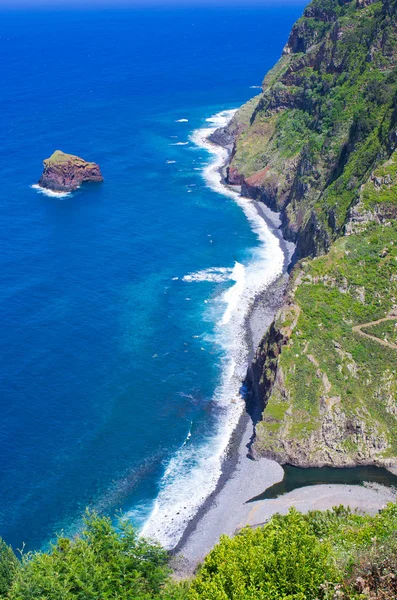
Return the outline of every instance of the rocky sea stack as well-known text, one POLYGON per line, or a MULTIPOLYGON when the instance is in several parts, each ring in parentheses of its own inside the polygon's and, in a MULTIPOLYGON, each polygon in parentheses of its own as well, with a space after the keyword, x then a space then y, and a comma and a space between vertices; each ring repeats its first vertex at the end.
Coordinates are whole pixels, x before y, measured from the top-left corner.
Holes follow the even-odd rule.
POLYGON ((93 162, 88 162, 79 157, 56 150, 51 157, 43 161, 44 170, 39 182, 40 186, 54 191, 69 192, 75 190, 84 182, 102 182, 103 178, 99 165, 93 162))

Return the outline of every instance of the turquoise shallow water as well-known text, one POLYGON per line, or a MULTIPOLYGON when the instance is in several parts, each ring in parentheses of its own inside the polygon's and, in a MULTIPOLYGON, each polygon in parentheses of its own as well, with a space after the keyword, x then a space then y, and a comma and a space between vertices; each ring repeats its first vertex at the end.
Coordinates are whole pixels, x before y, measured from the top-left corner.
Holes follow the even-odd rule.
MULTIPOLYGON (((211 473, 218 467, 210 461, 219 449, 219 424, 227 412, 219 397, 220 386, 225 383, 235 342, 232 327, 218 328, 232 299, 223 295, 241 280, 236 262, 249 271, 264 247, 237 202, 210 189, 202 173, 212 156, 189 140, 194 129, 214 125, 204 120, 223 110, 234 108, 254 94, 266 70, 274 63, 302 6, 239 10, 197 9, 2 13, 0 23, 0 56, 3 68, 0 116, 3 140, 0 150, 0 223, 3 250, 0 256, 0 376, 2 415, 0 423, 0 535, 15 546, 41 547, 59 530, 74 531, 86 506, 113 514, 118 507, 127 510, 138 527, 147 520, 163 487, 197 469, 195 489, 199 489, 203 463, 211 473), (30 187, 40 177, 42 160, 58 148, 99 162, 106 180, 103 185, 85 186, 65 199, 48 198, 30 187), (186 446, 190 449, 179 464, 172 462, 186 446)), ((166 525, 171 536, 173 526, 171 512, 166 525)))

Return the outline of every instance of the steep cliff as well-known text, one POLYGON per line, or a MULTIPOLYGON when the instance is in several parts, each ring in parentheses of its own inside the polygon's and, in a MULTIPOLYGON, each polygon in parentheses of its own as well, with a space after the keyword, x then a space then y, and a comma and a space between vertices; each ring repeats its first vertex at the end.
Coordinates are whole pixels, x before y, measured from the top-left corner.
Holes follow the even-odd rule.
POLYGON ((369 223, 366 230, 356 235, 342 237, 335 242, 327 255, 299 262, 292 273, 286 305, 280 311, 258 350, 251 372, 256 394, 266 406, 262 421, 257 425, 254 453, 272 457, 281 462, 304 466, 326 465, 349 466, 357 464, 395 465, 397 453, 397 346, 394 342, 397 334, 397 226, 395 222, 385 226, 369 223))
POLYGON ((250 119, 236 113, 231 133, 236 135, 228 172, 228 183, 241 185, 243 193, 281 212, 283 234, 297 245, 286 302, 262 342, 249 373, 252 392, 266 407, 257 428, 253 453, 300 466, 314 465, 397 464, 397 345, 393 342, 397 337, 397 198, 397 0, 313 0, 292 30, 279 63, 265 76, 262 94, 252 102, 250 119))
POLYGON ((259 199, 282 213, 284 235, 297 243, 296 259, 327 251, 334 239, 343 233, 348 213, 369 173, 380 160, 388 158, 396 146, 397 103, 396 99, 397 83, 396 56, 397 52, 396 0, 377 2, 314 0, 306 9, 303 16, 294 26, 280 60, 264 79, 263 91, 252 112, 249 126, 237 137, 228 173, 228 182, 242 184, 244 195, 259 199))

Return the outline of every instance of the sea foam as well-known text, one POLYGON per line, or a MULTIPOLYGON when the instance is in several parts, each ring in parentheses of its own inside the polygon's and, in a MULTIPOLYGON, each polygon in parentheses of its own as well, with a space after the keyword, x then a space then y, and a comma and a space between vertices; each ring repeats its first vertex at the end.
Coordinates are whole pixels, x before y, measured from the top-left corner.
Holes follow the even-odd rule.
POLYGON ((211 127, 200 129, 192 134, 191 139, 199 150, 205 148, 214 158, 203 170, 203 177, 210 188, 234 200, 243 210, 260 243, 251 260, 245 265, 236 262, 234 267, 214 267, 186 275, 182 281, 189 283, 208 281, 234 281, 233 285, 208 302, 223 307, 215 327, 215 341, 223 347, 224 352, 223 369, 220 383, 214 393, 213 400, 217 416, 217 423, 214 433, 205 440, 195 439, 194 428, 189 430, 189 435, 168 463, 160 485, 160 490, 151 512, 141 531, 142 535, 156 539, 167 548, 175 547, 189 522, 216 487, 222 472, 222 466, 231 436, 243 412, 245 404, 240 392, 241 384, 246 374, 249 357, 249 350, 245 336, 246 321, 255 299, 282 272, 284 256, 277 239, 271 232, 252 201, 241 197, 239 193, 223 185, 220 170, 229 158, 226 150, 209 142, 208 137, 216 128, 227 125, 236 111, 223 111, 206 120, 211 127))
POLYGON ((30 186, 30 187, 40 193, 49 197, 54 198, 63 198, 67 197, 71 195, 71 192, 67 192, 55 191, 45 188, 44 188, 37 184, 34 184, 30 186))
POLYGON ((233 269, 225 267, 217 268, 219 267, 214 267, 202 270, 184 276, 182 279, 185 282, 198 282, 202 281, 215 282, 220 282, 227 281, 231 276, 233 272, 233 269))

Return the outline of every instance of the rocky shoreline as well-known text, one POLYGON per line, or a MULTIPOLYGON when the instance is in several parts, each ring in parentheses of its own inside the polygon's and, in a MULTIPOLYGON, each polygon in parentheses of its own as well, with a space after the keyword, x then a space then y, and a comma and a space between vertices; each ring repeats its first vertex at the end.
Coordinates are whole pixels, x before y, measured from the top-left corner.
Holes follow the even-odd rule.
MULTIPOLYGON (((225 457, 222 464, 222 473, 215 490, 209 496, 188 525, 180 541, 172 551, 174 571, 181 576, 190 574, 202 559, 218 540, 222 533, 234 534, 235 525, 233 519, 223 518, 221 522, 214 523, 214 507, 231 502, 230 482, 244 482, 244 490, 250 494, 268 487, 281 480, 283 476, 282 468, 275 462, 266 460, 253 461, 250 455, 250 448, 254 438, 254 428, 261 415, 263 407, 257 404, 255 398, 248 394, 246 398, 246 409, 242 415, 231 437, 225 457)), ((293 244, 285 241, 280 230, 279 216, 260 203, 255 202, 255 207, 261 219, 265 221, 268 228, 277 239, 284 254, 284 262, 281 275, 256 297, 246 318, 244 328, 247 346, 249 350, 248 365, 253 360, 259 343, 278 310, 283 305, 288 279, 288 269, 294 249, 293 244)), ((240 193, 238 186, 228 184, 226 180, 226 172, 231 156, 231 145, 238 132, 238 127, 233 133, 218 137, 222 130, 217 130, 207 138, 209 142, 228 150, 228 156, 224 164, 219 167, 219 174, 224 188, 240 193)), ((236 508, 244 503, 236 492, 232 492, 236 508)))
MULTIPOLYGON (((396 463, 395 458, 379 460, 378 455, 385 445, 376 432, 372 433, 366 426, 366 418, 358 415, 354 418, 349 418, 341 411, 335 410, 334 403, 324 403, 324 415, 322 428, 317 434, 312 436, 305 447, 286 431, 278 436, 277 448, 272 448, 273 441, 267 436, 265 442, 260 430, 258 438, 256 429, 250 449, 251 457, 255 459, 262 457, 274 460, 280 464, 289 464, 306 468, 327 466, 338 467, 349 467, 361 465, 375 465, 393 468, 396 463), (339 443, 349 435, 355 435, 364 450, 352 456, 340 450, 339 443)), ((248 403, 255 414, 255 423, 273 423, 275 419, 272 415, 266 416, 266 412, 261 416, 272 394, 287 399, 289 394, 282 369, 279 366, 279 359, 284 347, 288 346, 292 334, 297 325, 301 309, 294 301, 294 295, 303 277, 298 264, 293 272, 293 276, 285 281, 283 302, 278 307, 264 337, 260 340, 247 373, 246 385, 249 391, 248 403)), ((238 136, 242 134, 247 126, 247 107, 251 108, 258 99, 254 98, 235 114, 228 126, 216 131, 210 138, 212 142, 227 148, 230 153, 230 161, 224 168, 224 184, 235 189, 240 189, 242 195, 257 202, 258 210, 271 211, 281 207, 279 203, 272 200, 259 185, 253 185, 253 180, 247 181, 235 172, 232 166, 238 136)), ((295 251, 290 255, 288 268, 292 269, 297 262, 300 255, 321 254, 319 249, 303 250, 302 239, 296 233, 292 235, 288 213, 283 205, 280 210, 278 228, 273 230, 284 243, 294 247, 291 238, 296 242, 295 251)), ((326 375, 321 374, 327 392, 332 388, 326 375)), ((306 231, 305 236, 309 238, 313 237, 313 232, 306 231)), ((308 356, 314 365, 319 367, 315 358, 308 356)))
POLYGON ((321 466, 342 467, 361 465, 395 467, 397 463, 396 417, 397 411, 396 351, 392 344, 387 355, 382 347, 387 325, 396 312, 396 281, 394 270, 396 231, 395 175, 397 166, 397 113, 388 108, 392 95, 390 74, 395 67, 397 54, 388 47, 380 33, 384 29, 392 33, 390 22, 396 13, 396 6, 386 0, 375 7, 373 2, 349 2, 325 8, 313 1, 293 28, 280 60, 265 77, 261 93, 236 112, 230 124, 211 135, 212 141, 228 148, 231 158, 225 174, 226 183, 240 187, 242 195, 279 212, 283 237, 296 244, 285 300, 259 347, 247 377, 254 402, 266 409, 257 425, 252 454, 303 467, 321 466), (378 96, 375 105, 370 82, 376 79, 379 90, 387 87, 388 95, 378 96), (368 331, 366 339, 360 332, 364 326, 378 327, 377 336, 368 331), (364 49, 360 31, 364 21, 369 27, 364 49), (361 64, 359 78, 355 60, 361 64))
MULTIPOLYGON (((227 455, 223 463, 221 477, 216 488, 189 523, 179 543, 172 551, 172 565, 177 579, 190 576, 223 534, 233 535, 246 525, 254 527, 261 525, 277 513, 286 514, 292 505, 302 512, 330 509, 334 506, 342 504, 362 513, 375 514, 386 504, 396 499, 397 491, 378 484, 370 484, 362 486, 345 484, 330 485, 326 484, 300 488, 273 500, 260 500, 249 503, 252 498, 283 479, 284 473, 281 464, 288 461, 305 467, 321 465, 281 459, 280 455, 257 451, 255 427, 261 420, 267 397, 277 379, 277 369, 273 382, 263 377, 267 367, 266 361, 274 361, 278 348, 288 341, 288 332, 277 330, 277 316, 283 311, 290 310, 288 300, 291 288, 291 281, 288 271, 294 252, 294 245, 283 238, 280 217, 258 200, 255 207, 279 240, 285 254, 284 273, 256 299, 246 322, 246 334, 252 353, 245 383, 247 387, 246 409, 230 441, 227 455)), ((211 142, 228 149, 231 157, 234 137, 241 131, 234 116, 230 128, 219 130, 209 138, 211 142)), ((228 163, 221 168, 224 185, 234 190, 239 189, 228 181, 228 163)), ((353 462, 349 466, 359 464, 353 462)))

